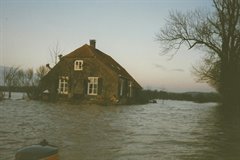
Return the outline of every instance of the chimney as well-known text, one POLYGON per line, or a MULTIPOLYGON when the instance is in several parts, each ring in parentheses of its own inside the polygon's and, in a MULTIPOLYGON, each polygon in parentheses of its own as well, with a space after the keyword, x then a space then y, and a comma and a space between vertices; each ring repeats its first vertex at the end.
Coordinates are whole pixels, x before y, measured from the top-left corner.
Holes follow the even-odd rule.
POLYGON ((62 59, 63 55, 61 53, 59 56, 58 54, 59 61, 62 59))
POLYGON ((51 69, 50 64, 46 64, 46 67, 49 68, 50 71, 52 68, 51 69))
POLYGON ((91 47, 96 48, 96 40, 90 40, 90 46, 93 46, 91 47))

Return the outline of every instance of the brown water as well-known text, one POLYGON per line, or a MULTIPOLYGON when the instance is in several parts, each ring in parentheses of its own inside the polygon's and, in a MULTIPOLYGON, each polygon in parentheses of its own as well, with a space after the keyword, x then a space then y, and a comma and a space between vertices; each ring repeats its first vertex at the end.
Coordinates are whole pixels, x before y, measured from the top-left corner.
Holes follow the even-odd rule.
POLYGON ((15 100, 0 101, 0 160, 14 159, 15 152, 20 148, 27 145, 35 144, 43 139, 47 139, 51 143, 58 146, 61 160, 78 160, 82 159, 86 160, 90 159, 107 160, 145 160, 174 159, 200 159, 219 160, 240 159, 240 119, 229 116, 222 115, 215 103, 202 104, 198 104, 190 102, 178 101, 160 101, 156 104, 124 106, 97 106, 93 105, 89 106, 61 104, 55 104, 33 101, 15 100))

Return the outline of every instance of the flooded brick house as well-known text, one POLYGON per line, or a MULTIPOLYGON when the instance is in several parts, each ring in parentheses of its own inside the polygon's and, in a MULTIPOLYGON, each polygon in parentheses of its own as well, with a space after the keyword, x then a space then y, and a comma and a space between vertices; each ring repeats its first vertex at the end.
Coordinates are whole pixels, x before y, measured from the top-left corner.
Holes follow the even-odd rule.
POLYGON ((132 76, 118 63, 111 57, 96 48, 96 40, 90 40, 90 45, 86 44, 72 52, 66 55, 61 57, 59 61, 48 73, 40 82, 40 88, 42 92, 47 92, 51 100, 66 99, 71 99, 78 100, 83 102, 96 103, 104 103, 106 102, 123 104, 136 101, 136 97, 142 88, 132 76))

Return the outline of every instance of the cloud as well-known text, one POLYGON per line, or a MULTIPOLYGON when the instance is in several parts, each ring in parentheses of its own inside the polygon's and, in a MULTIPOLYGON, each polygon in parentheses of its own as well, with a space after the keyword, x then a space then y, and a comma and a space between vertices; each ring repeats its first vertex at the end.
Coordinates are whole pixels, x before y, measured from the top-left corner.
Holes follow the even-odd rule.
POLYGON ((159 69, 164 71, 168 71, 181 72, 185 72, 185 70, 180 68, 169 69, 162 65, 158 64, 154 64, 155 67, 159 69))
POLYGON ((166 70, 166 68, 162 65, 158 64, 154 64, 155 67, 161 69, 162 70, 166 70))
POLYGON ((180 72, 184 72, 184 70, 179 68, 180 69, 176 68, 178 69, 173 69, 170 71, 180 72))

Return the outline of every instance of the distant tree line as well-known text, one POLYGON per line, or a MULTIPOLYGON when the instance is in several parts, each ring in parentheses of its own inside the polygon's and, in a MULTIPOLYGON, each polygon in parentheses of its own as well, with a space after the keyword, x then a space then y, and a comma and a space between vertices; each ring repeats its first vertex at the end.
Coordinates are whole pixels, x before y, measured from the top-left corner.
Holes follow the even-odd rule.
POLYGON ((191 101, 200 103, 209 102, 219 102, 220 100, 220 95, 217 93, 212 92, 206 93, 198 92, 194 92, 176 93, 163 91, 153 90, 143 90, 141 93, 140 98, 141 96, 140 100, 143 101, 147 102, 150 100, 156 99, 169 100, 178 100, 191 101))
MULTIPOLYGON (((31 68, 24 70, 19 67, 15 67, 11 66, 13 67, 5 67, 3 72, 4 86, 5 86, 9 88, 18 87, 37 87, 42 77, 46 75, 48 71, 48 69, 46 66, 42 66, 38 67, 35 71, 33 70, 35 69, 31 68)), ((8 96, 10 99, 11 97, 11 91, 9 91, 8 96)), ((32 93, 33 91, 27 93, 30 98, 32 93)))

